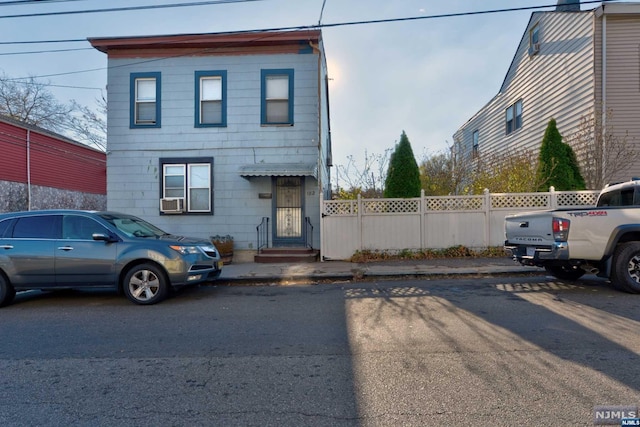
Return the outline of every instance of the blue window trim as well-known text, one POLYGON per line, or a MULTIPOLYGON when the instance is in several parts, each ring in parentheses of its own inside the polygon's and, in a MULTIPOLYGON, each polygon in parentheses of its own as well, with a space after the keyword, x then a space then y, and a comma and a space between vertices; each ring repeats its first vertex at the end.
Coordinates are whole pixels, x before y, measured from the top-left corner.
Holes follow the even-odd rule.
POLYGON ((226 70, 212 70, 210 71, 195 71, 195 110, 194 125, 196 128, 203 127, 227 127, 227 72, 226 70), (202 77, 221 77, 222 83, 222 119, 221 123, 200 123, 200 105, 201 107, 200 98, 200 81, 202 77))
MULTIPOLYGON (((186 179, 185 184, 185 196, 184 200, 185 206, 185 212, 181 215, 214 215, 214 157, 187 157, 183 158, 177 157, 169 157, 165 158, 159 158, 160 181, 159 190, 159 197, 164 198, 164 165, 185 165, 185 175, 186 179), (203 211, 190 211, 186 210, 188 205, 189 190, 188 173, 188 164, 210 164, 210 210, 205 212, 203 211)), ((159 215, 165 215, 161 211, 159 215)))
POLYGON ((261 125, 293 125, 294 123, 293 113, 294 109, 294 69, 261 69, 261 125), (266 116, 266 78, 271 75, 287 75, 289 80, 289 97, 288 120, 284 122, 268 122, 266 116))
POLYGON ((145 73, 130 73, 130 128, 161 128, 161 72, 147 72, 145 73), (136 101, 135 97, 136 89, 136 80, 143 78, 156 78, 156 123, 152 124, 137 124, 135 121, 135 105, 136 101))

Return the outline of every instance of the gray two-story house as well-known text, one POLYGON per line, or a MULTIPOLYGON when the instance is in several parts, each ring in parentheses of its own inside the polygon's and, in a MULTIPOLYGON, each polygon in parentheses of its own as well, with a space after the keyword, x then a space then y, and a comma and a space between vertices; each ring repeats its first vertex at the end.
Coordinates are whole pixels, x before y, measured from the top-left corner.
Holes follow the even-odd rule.
POLYGON ((106 38, 89 38, 92 46, 108 55, 107 207, 111 210, 127 212, 147 219, 170 232, 196 236, 231 235, 234 241, 234 260, 251 260, 260 245, 271 247, 320 247, 320 206, 323 199, 330 197, 331 147, 326 63, 320 30, 301 30, 282 32, 249 32, 106 38))

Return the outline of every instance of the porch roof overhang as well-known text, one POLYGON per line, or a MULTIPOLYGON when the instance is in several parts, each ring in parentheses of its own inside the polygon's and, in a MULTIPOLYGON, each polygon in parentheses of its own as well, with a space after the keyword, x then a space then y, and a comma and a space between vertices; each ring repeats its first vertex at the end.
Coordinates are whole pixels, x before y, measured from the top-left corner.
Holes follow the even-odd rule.
POLYGON ((258 163, 256 164, 250 164, 241 166, 239 170, 239 175, 247 179, 254 177, 269 177, 274 176, 278 177, 287 176, 310 176, 316 179, 318 178, 318 168, 316 164, 292 163, 280 163, 274 164, 258 163))

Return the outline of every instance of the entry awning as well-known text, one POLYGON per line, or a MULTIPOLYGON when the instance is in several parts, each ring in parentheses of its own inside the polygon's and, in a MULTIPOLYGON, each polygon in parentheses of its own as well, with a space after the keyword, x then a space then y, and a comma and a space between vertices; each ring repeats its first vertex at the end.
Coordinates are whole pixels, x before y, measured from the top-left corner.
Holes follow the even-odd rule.
POLYGON ((316 179, 318 178, 318 169, 316 164, 288 163, 280 163, 274 164, 258 163, 241 166, 239 170, 240 175, 245 178, 269 176, 310 176, 316 179))

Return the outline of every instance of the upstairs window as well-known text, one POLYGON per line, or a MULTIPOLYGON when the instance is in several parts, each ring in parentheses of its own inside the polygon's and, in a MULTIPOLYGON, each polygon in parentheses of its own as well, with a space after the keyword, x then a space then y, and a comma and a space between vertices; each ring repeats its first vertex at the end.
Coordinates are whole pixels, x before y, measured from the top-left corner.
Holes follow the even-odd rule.
POLYGON ((213 162, 213 158, 173 158, 169 159, 165 158, 160 160, 162 173, 161 184, 161 199, 178 199, 179 203, 175 205, 183 213, 213 213, 212 202, 213 162))
POLYGON ((264 125, 293 125, 293 82, 294 72, 291 68, 281 70, 262 70, 261 75, 261 123, 264 125))
POLYGON ((472 158, 476 159, 479 155, 479 131, 475 130, 472 135, 472 158))
POLYGON ((532 47, 537 44, 539 43, 539 26, 537 23, 530 31, 530 47, 532 47))
POLYGON ((506 110, 506 134, 508 135, 514 132, 522 127, 522 100, 518 100, 517 102, 509 106, 506 110))
POLYGON ((160 127, 160 73, 135 73, 131 75, 131 121, 130 123, 131 127, 160 127))
POLYGON ((226 126, 226 71, 200 71, 196 73, 196 111, 195 113, 196 119, 195 127, 222 127, 226 126))
POLYGON ((529 48, 528 50, 529 56, 537 55, 540 50, 540 39, 539 24, 535 24, 529 32, 529 48))

